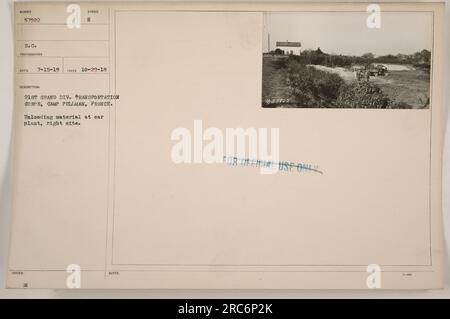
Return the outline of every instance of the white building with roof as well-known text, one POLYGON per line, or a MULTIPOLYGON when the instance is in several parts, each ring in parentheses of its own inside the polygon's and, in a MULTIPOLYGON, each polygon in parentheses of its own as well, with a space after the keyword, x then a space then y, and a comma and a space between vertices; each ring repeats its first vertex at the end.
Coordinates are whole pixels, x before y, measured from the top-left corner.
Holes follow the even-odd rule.
POLYGON ((283 51, 283 54, 290 55, 300 55, 301 51, 301 43, 299 42, 281 41, 277 41, 276 44, 276 49, 283 51))

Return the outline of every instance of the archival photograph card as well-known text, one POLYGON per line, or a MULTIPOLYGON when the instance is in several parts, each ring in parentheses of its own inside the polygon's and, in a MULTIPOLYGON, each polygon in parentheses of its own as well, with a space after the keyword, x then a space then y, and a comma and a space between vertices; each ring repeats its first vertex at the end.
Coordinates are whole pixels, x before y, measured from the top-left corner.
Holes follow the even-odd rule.
POLYGON ((443 124, 443 3, 267 3, 131 3, 125 2, 56 2, 15 2, 15 119, 13 151, 13 209, 8 276, 9 288, 275 289, 433 289, 443 287, 441 183, 443 124))

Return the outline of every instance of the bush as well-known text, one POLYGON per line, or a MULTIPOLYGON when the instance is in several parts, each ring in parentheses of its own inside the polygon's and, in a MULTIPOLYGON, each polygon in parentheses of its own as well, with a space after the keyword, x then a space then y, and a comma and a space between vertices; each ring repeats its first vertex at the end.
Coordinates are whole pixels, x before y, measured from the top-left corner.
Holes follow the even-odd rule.
POLYGON ((336 107, 349 108, 392 108, 394 105, 392 101, 382 92, 380 88, 372 84, 365 82, 358 82, 360 83, 346 84, 341 87, 339 96, 336 102, 336 107))
POLYGON ((288 73, 288 83, 290 87, 292 96, 295 98, 297 104, 306 107, 330 107, 334 105, 340 93, 340 89, 344 82, 339 75, 323 71, 318 70, 312 67, 306 66, 294 60, 289 60, 287 65, 288 73))
POLYGON ((286 68, 288 63, 288 59, 283 57, 279 58, 278 58, 272 61, 272 65, 274 69, 278 70, 280 69, 284 69, 286 68))

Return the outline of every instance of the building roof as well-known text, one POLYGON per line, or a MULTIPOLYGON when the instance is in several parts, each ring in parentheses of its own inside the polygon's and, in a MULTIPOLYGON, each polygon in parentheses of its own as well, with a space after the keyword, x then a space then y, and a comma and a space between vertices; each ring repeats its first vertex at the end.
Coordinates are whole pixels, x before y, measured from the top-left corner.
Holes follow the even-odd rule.
POLYGON ((301 47, 301 43, 299 42, 282 41, 277 41, 276 44, 276 46, 291 47, 301 47))

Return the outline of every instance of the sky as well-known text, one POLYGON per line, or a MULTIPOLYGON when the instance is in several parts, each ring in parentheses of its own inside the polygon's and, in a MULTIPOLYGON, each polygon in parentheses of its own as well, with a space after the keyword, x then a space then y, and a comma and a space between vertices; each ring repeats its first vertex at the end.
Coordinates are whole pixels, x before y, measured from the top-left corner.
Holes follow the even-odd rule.
POLYGON ((270 32, 270 48, 274 51, 276 41, 292 41, 301 42, 303 50, 321 48, 323 52, 347 55, 359 55, 370 52, 376 55, 397 54, 411 54, 426 49, 431 51, 432 43, 432 27, 433 17, 431 12, 381 12, 381 29, 369 29, 365 23, 369 13, 363 12, 279 12, 266 14, 265 19, 263 51, 267 53, 268 45, 268 36, 270 32))

